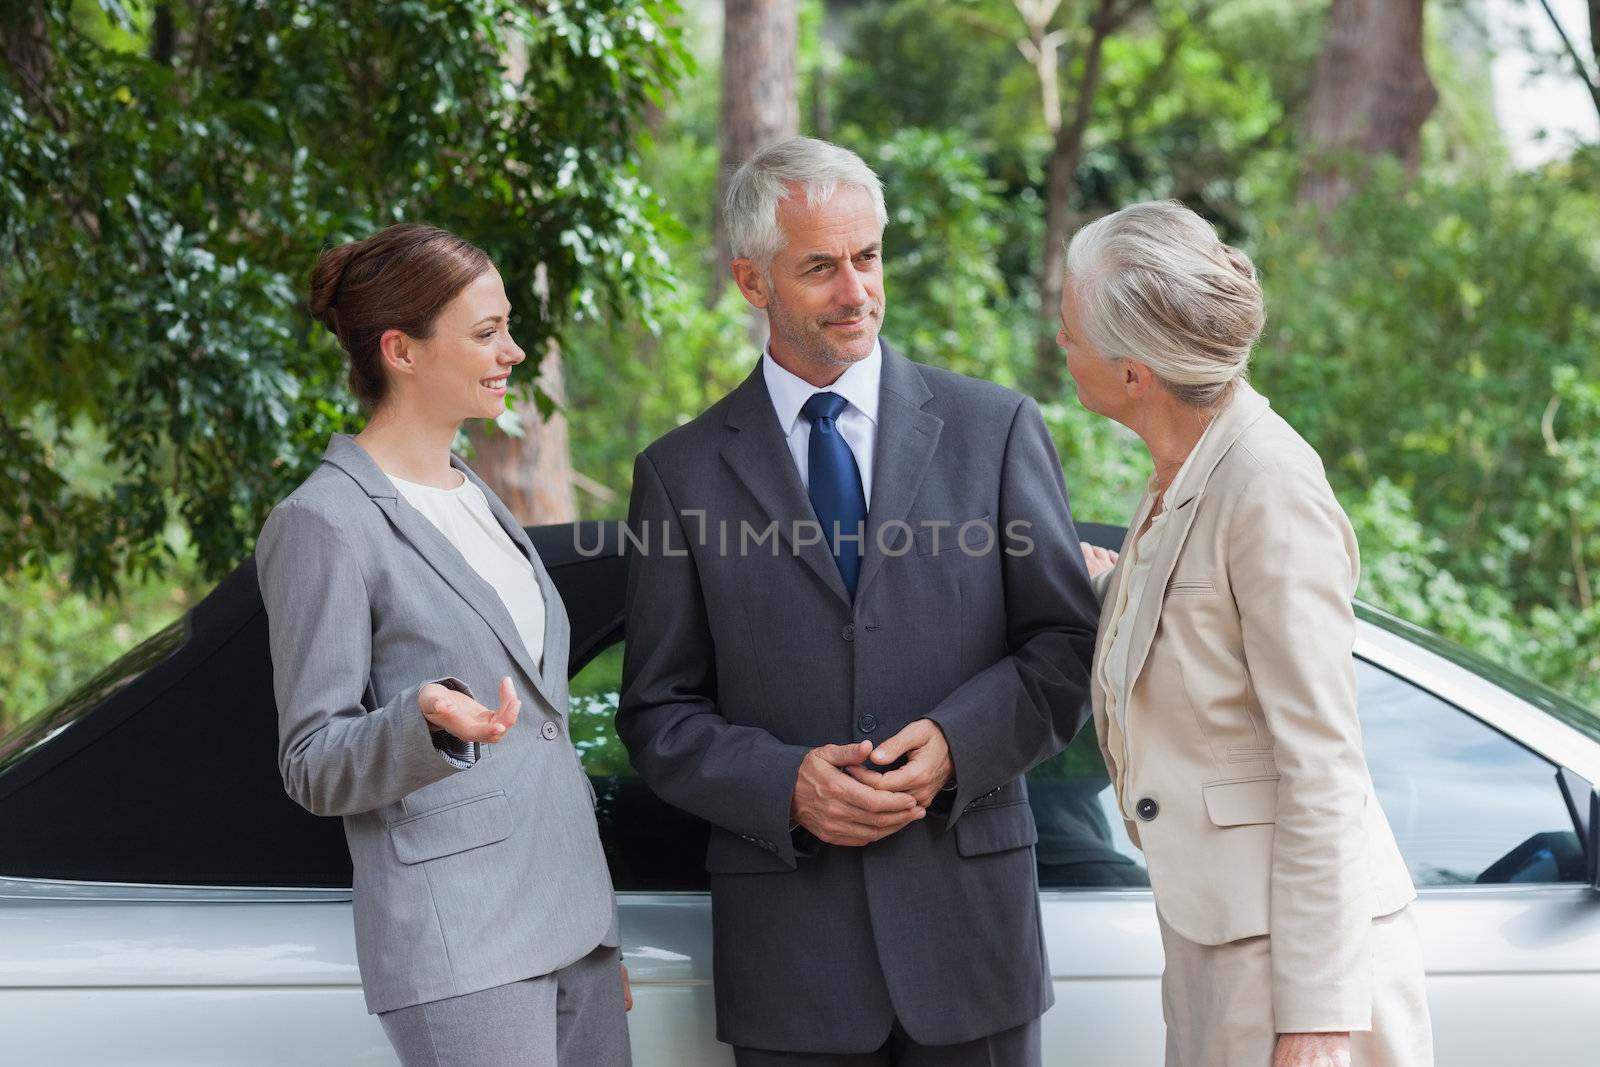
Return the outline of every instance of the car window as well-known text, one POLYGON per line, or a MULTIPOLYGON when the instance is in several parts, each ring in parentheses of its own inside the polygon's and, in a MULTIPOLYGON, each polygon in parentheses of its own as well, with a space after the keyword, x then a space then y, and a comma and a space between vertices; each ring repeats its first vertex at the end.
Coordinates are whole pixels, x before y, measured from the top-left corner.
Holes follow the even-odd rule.
POLYGON ((623 645, 620 641, 599 653, 571 680, 571 734, 597 796, 596 815, 616 891, 687 891, 708 889, 704 865, 708 828, 702 821, 657 799, 632 768, 625 748, 615 732, 614 721, 619 700, 623 645))
POLYGON ((1362 660, 1356 663, 1365 754, 1379 799, 1417 886, 1523 882, 1527 883, 1583 881, 1585 869, 1582 847, 1558 785, 1557 767, 1510 738, 1410 682, 1362 660))
POLYGON ((1087 724, 1061 754, 1035 768, 1028 776, 1029 797, 1040 835, 1036 853, 1041 889, 1149 887, 1149 880, 1141 853, 1128 838, 1091 724, 1087 724))
MULTIPOLYGON (((705 823, 658 800, 637 776, 613 727, 620 687, 622 644, 618 643, 597 656, 571 681, 571 733, 598 796, 597 818, 617 891, 705 890, 708 886, 703 866, 707 835, 705 823)), ((1041 835, 1037 851, 1042 888, 1140 886, 1149 885, 1140 854, 1125 833, 1091 728, 1086 728, 1066 751, 1029 774, 1030 798, 1041 835)))
MULTIPOLYGON (((1358 659, 1357 668, 1365 752, 1380 801, 1418 886, 1481 883, 1582 881, 1584 869, 1582 848, 1560 793, 1554 765, 1448 703, 1394 675, 1358 659)), ((622 646, 619 642, 598 655, 572 681, 572 734, 598 796, 597 817, 618 891, 685 891, 706 889, 703 862, 707 830, 703 822, 657 799, 634 772, 613 727, 620 686, 622 646)), ((1041 889, 1148 887, 1142 855, 1128 838, 1091 727, 1087 725, 1064 752, 1029 772, 1028 790, 1039 833, 1037 858, 1041 889)))

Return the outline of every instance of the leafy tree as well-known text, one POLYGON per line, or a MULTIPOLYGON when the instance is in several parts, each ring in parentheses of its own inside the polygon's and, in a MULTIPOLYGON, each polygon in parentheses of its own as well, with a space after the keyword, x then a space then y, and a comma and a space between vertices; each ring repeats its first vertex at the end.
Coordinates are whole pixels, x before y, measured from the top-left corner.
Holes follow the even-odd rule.
POLYGON ((628 302, 647 313, 667 267, 655 234, 660 207, 636 176, 635 122, 684 69, 671 0, 409 0, 301 0, 147 5, 58 1, 4 8, 5 63, 0 72, 0 372, 6 395, 0 422, 0 571, 43 571, 65 559, 77 587, 109 593, 125 575, 161 569, 172 556, 163 532, 172 514, 188 529, 205 574, 224 573, 247 552, 266 510, 314 466, 328 432, 353 426, 336 345, 300 308, 304 279, 319 248, 410 218, 450 227, 484 247, 499 266, 519 315, 519 341, 537 353, 573 316, 628 302), (105 492, 89 492, 61 476, 57 455, 99 439, 117 476, 105 492))
POLYGON ((1321 452, 1337 490, 1363 526, 1369 596, 1413 619, 1592 698, 1600 698, 1596 590, 1600 564, 1600 315, 1600 230, 1591 195, 1573 189, 1558 172, 1407 186, 1393 166, 1330 218, 1279 220, 1259 253, 1272 313, 1255 375, 1280 410, 1321 452))

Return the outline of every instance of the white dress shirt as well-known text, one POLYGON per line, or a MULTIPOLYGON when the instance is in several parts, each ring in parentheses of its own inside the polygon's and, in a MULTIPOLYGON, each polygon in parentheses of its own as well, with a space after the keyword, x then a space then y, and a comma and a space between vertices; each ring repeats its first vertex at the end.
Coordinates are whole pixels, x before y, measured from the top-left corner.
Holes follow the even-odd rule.
MULTIPOLYGON (((410 504, 425 516, 452 543, 476 573, 494 588, 508 611, 536 669, 543 671, 542 656, 546 623, 545 603, 532 565, 495 518, 482 491, 463 475, 461 485, 451 489, 441 489, 401 479, 390 474, 389 478, 410 504)), ((497 695, 479 702, 491 707, 498 705, 497 695)))
POLYGON ((835 422, 855 458, 866 503, 870 508, 882 361, 880 340, 869 355, 851 366, 831 385, 819 389, 779 365, 772 357, 769 343, 763 355, 763 375, 779 424, 799 473, 802 485, 809 491, 809 439, 811 422, 801 416, 801 407, 816 393, 833 392, 847 400, 847 406, 835 422))

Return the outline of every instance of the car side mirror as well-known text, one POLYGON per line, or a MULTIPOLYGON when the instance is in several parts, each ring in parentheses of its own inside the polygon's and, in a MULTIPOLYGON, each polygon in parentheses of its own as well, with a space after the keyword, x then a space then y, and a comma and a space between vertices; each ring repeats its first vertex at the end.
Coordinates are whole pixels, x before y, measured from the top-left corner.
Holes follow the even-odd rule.
POLYGON ((1587 881, 1591 888, 1600 890, 1600 789, 1570 769, 1562 768, 1557 775, 1562 792, 1585 852, 1587 881))

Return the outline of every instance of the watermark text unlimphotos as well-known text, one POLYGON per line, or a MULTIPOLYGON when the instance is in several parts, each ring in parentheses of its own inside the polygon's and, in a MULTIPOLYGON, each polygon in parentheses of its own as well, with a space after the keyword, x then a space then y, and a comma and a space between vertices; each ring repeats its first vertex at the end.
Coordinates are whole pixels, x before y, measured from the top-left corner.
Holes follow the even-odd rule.
MULTIPOLYGON (((828 546, 827 529, 815 519, 798 519, 786 523, 774 520, 762 525, 747 521, 709 520, 705 510, 687 510, 679 513, 679 523, 666 518, 622 526, 620 552, 671 557, 688 556, 692 547, 726 557, 798 555, 809 546, 828 546)), ((1018 518, 1005 524, 1003 540, 987 517, 959 522, 927 519, 915 523, 893 519, 879 524, 870 534, 870 547, 883 556, 896 557, 913 553, 932 554, 954 549, 974 558, 1002 550, 1007 556, 1030 556, 1036 544, 1029 535, 1033 523, 1018 518)), ((608 553, 603 527, 593 525, 586 536, 583 524, 574 524, 574 546, 580 556, 593 557, 608 553)), ((841 548, 853 542, 864 555, 870 550, 867 523, 856 523, 853 528, 834 522, 832 531, 841 548)))

